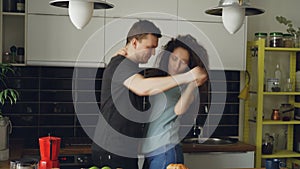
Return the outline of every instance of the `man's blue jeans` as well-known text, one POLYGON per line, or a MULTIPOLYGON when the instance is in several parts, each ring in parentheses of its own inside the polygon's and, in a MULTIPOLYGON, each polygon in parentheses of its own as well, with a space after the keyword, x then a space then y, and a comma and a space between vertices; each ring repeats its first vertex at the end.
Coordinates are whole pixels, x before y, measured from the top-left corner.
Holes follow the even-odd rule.
POLYGON ((184 162, 182 147, 179 145, 166 145, 168 146, 164 146, 150 153, 145 155, 145 160, 144 164, 143 169, 166 169, 167 166, 172 163, 183 164, 184 162))

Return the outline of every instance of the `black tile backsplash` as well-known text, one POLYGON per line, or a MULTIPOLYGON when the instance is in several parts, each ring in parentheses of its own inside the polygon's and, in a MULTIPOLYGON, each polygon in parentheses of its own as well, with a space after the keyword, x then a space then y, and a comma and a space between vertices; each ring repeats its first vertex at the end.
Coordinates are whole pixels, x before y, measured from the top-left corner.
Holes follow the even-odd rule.
POLYGON ((240 89, 240 71, 225 71, 225 76, 223 71, 211 71, 210 74, 211 75, 210 80, 212 85, 211 90, 211 104, 209 114, 203 113, 203 112, 198 115, 197 122, 198 125, 204 126, 203 133, 205 137, 217 137, 230 136, 237 137, 239 134, 239 99, 238 97, 240 89))
POLYGON ((19 91, 19 98, 18 102, 22 103, 33 102, 38 102, 39 100, 39 89, 33 90, 29 90, 15 89, 19 91))
POLYGON ((74 107, 73 103, 54 102, 49 102, 51 103, 41 103, 39 104, 40 108, 40 114, 54 114, 52 113, 59 114, 72 114, 73 116, 74 112, 74 107))
MULTIPOLYGON (((49 134, 61 137, 88 137, 86 133, 92 134, 98 118, 98 113, 100 100, 102 75, 104 68, 86 68, 57 67, 31 66, 22 66, 18 67, 14 67, 16 74, 11 74, 8 76, 9 82, 9 86, 18 90, 20 94, 20 98, 14 106, 4 105, 3 110, 4 114, 9 116, 12 122, 13 126, 12 138, 24 138, 27 140, 26 145, 37 145, 38 138, 49 134)), ((216 90, 212 91, 214 108, 210 110, 210 115, 204 114, 200 114, 197 119, 197 123, 204 124, 206 120, 208 125, 207 132, 213 132, 213 136, 238 136, 239 114, 239 101, 238 96, 240 88, 240 71, 225 71, 225 80, 222 71, 210 71, 211 81, 214 85, 216 90), (220 119, 220 121, 215 121, 215 119, 220 119)), ((192 128, 188 125, 183 127, 192 128)))
POLYGON ((40 93, 40 102, 73 102, 72 93, 72 91, 71 90, 67 91, 49 90, 45 91, 44 90, 40 90, 39 95, 40 93))
POLYGON ((54 90, 58 91, 63 90, 72 90, 72 79, 57 79, 43 78, 41 79, 40 88, 42 90, 54 90))
POLYGON ((56 78, 54 79, 58 78, 59 80, 59 78, 64 79, 64 78, 67 79, 72 79, 74 71, 74 68, 68 67, 59 67, 61 68, 53 67, 44 67, 42 68, 41 68, 39 72, 40 72, 40 77, 43 78, 56 78))

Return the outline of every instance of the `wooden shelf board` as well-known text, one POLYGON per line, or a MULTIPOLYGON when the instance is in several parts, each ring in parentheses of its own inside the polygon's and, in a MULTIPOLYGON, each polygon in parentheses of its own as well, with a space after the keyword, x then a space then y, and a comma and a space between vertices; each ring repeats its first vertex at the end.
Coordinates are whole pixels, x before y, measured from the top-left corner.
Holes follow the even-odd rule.
POLYGON ((300 92, 263 92, 264 95, 280 95, 284 96, 291 95, 300 95, 300 92))
POLYGON ((11 12, 3 12, 2 14, 6 16, 25 16, 25 13, 11 12))
POLYGON ((300 120, 293 120, 287 121, 277 120, 279 121, 273 120, 263 120, 263 124, 266 125, 266 124, 273 125, 281 125, 279 124, 284 125, 285 125, 292 124, 290 125, 296 124, 300 124, 300 120))
POLYGON ((288 52, 295 52, 300 51, 300 48, 286 48, 272 47, 266 47, 265 50, 268 51, 281 51, 285 52, 283 51, 288 52))
POLYGON ((300 153, 295 152, 287 150, 283 150, 278 152, 277 152, 273 154, 267 155, 262 155, 262 158, 287 158, 300 157, 300 153))

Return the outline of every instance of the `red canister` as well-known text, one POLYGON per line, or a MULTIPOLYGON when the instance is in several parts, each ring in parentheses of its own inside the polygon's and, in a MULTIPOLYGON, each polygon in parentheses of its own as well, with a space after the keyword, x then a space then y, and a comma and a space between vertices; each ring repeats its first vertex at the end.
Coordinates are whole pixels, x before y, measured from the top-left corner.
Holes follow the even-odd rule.
POLYGON ((39 138, 40 152, 41 160, 58 160, 59 150, 60 152, 60 146, 61 138, 57 137, 48 136, 46 137, 39 138))
POLYGON ((49 137, 45 137, 39 138, 40 152, 41 159, 39 162, 39 169, 46 169, 59 168, 60 164, 59 166, 58 154, 59 156, 61 138, 57 137, 47 136, 49 137))

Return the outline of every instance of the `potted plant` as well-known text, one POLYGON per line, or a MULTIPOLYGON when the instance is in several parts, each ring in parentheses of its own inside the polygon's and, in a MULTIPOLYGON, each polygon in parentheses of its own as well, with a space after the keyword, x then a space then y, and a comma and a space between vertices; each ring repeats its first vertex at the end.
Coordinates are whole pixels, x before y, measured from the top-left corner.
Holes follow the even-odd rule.
POLYGON ((2 109, 5 103, 7 103, 11 105, 16 103, 19 97, 19 92, 14 89, 8 87, 7 84, 7 73, 11 72, 14 73, 14 71, 9 64, 4 64, 0 63, 0 137, 0 161, 7 160, 8 160, 9 155, 8 144, 8 134, 10 133, 9 128, 11 123, 8 117, 4 117, 2 113, 2 109))
POLYGON ((296 29, 295 29, 293 24, 292 21, 283 16, 276 16, 276 20, 281 24, 283 24, 287 26, 287 27, 286 31, 294 36, 295 42, 295 47, 300 47, 299 41, 300 33, 300 27, 299 27, 296 29))

